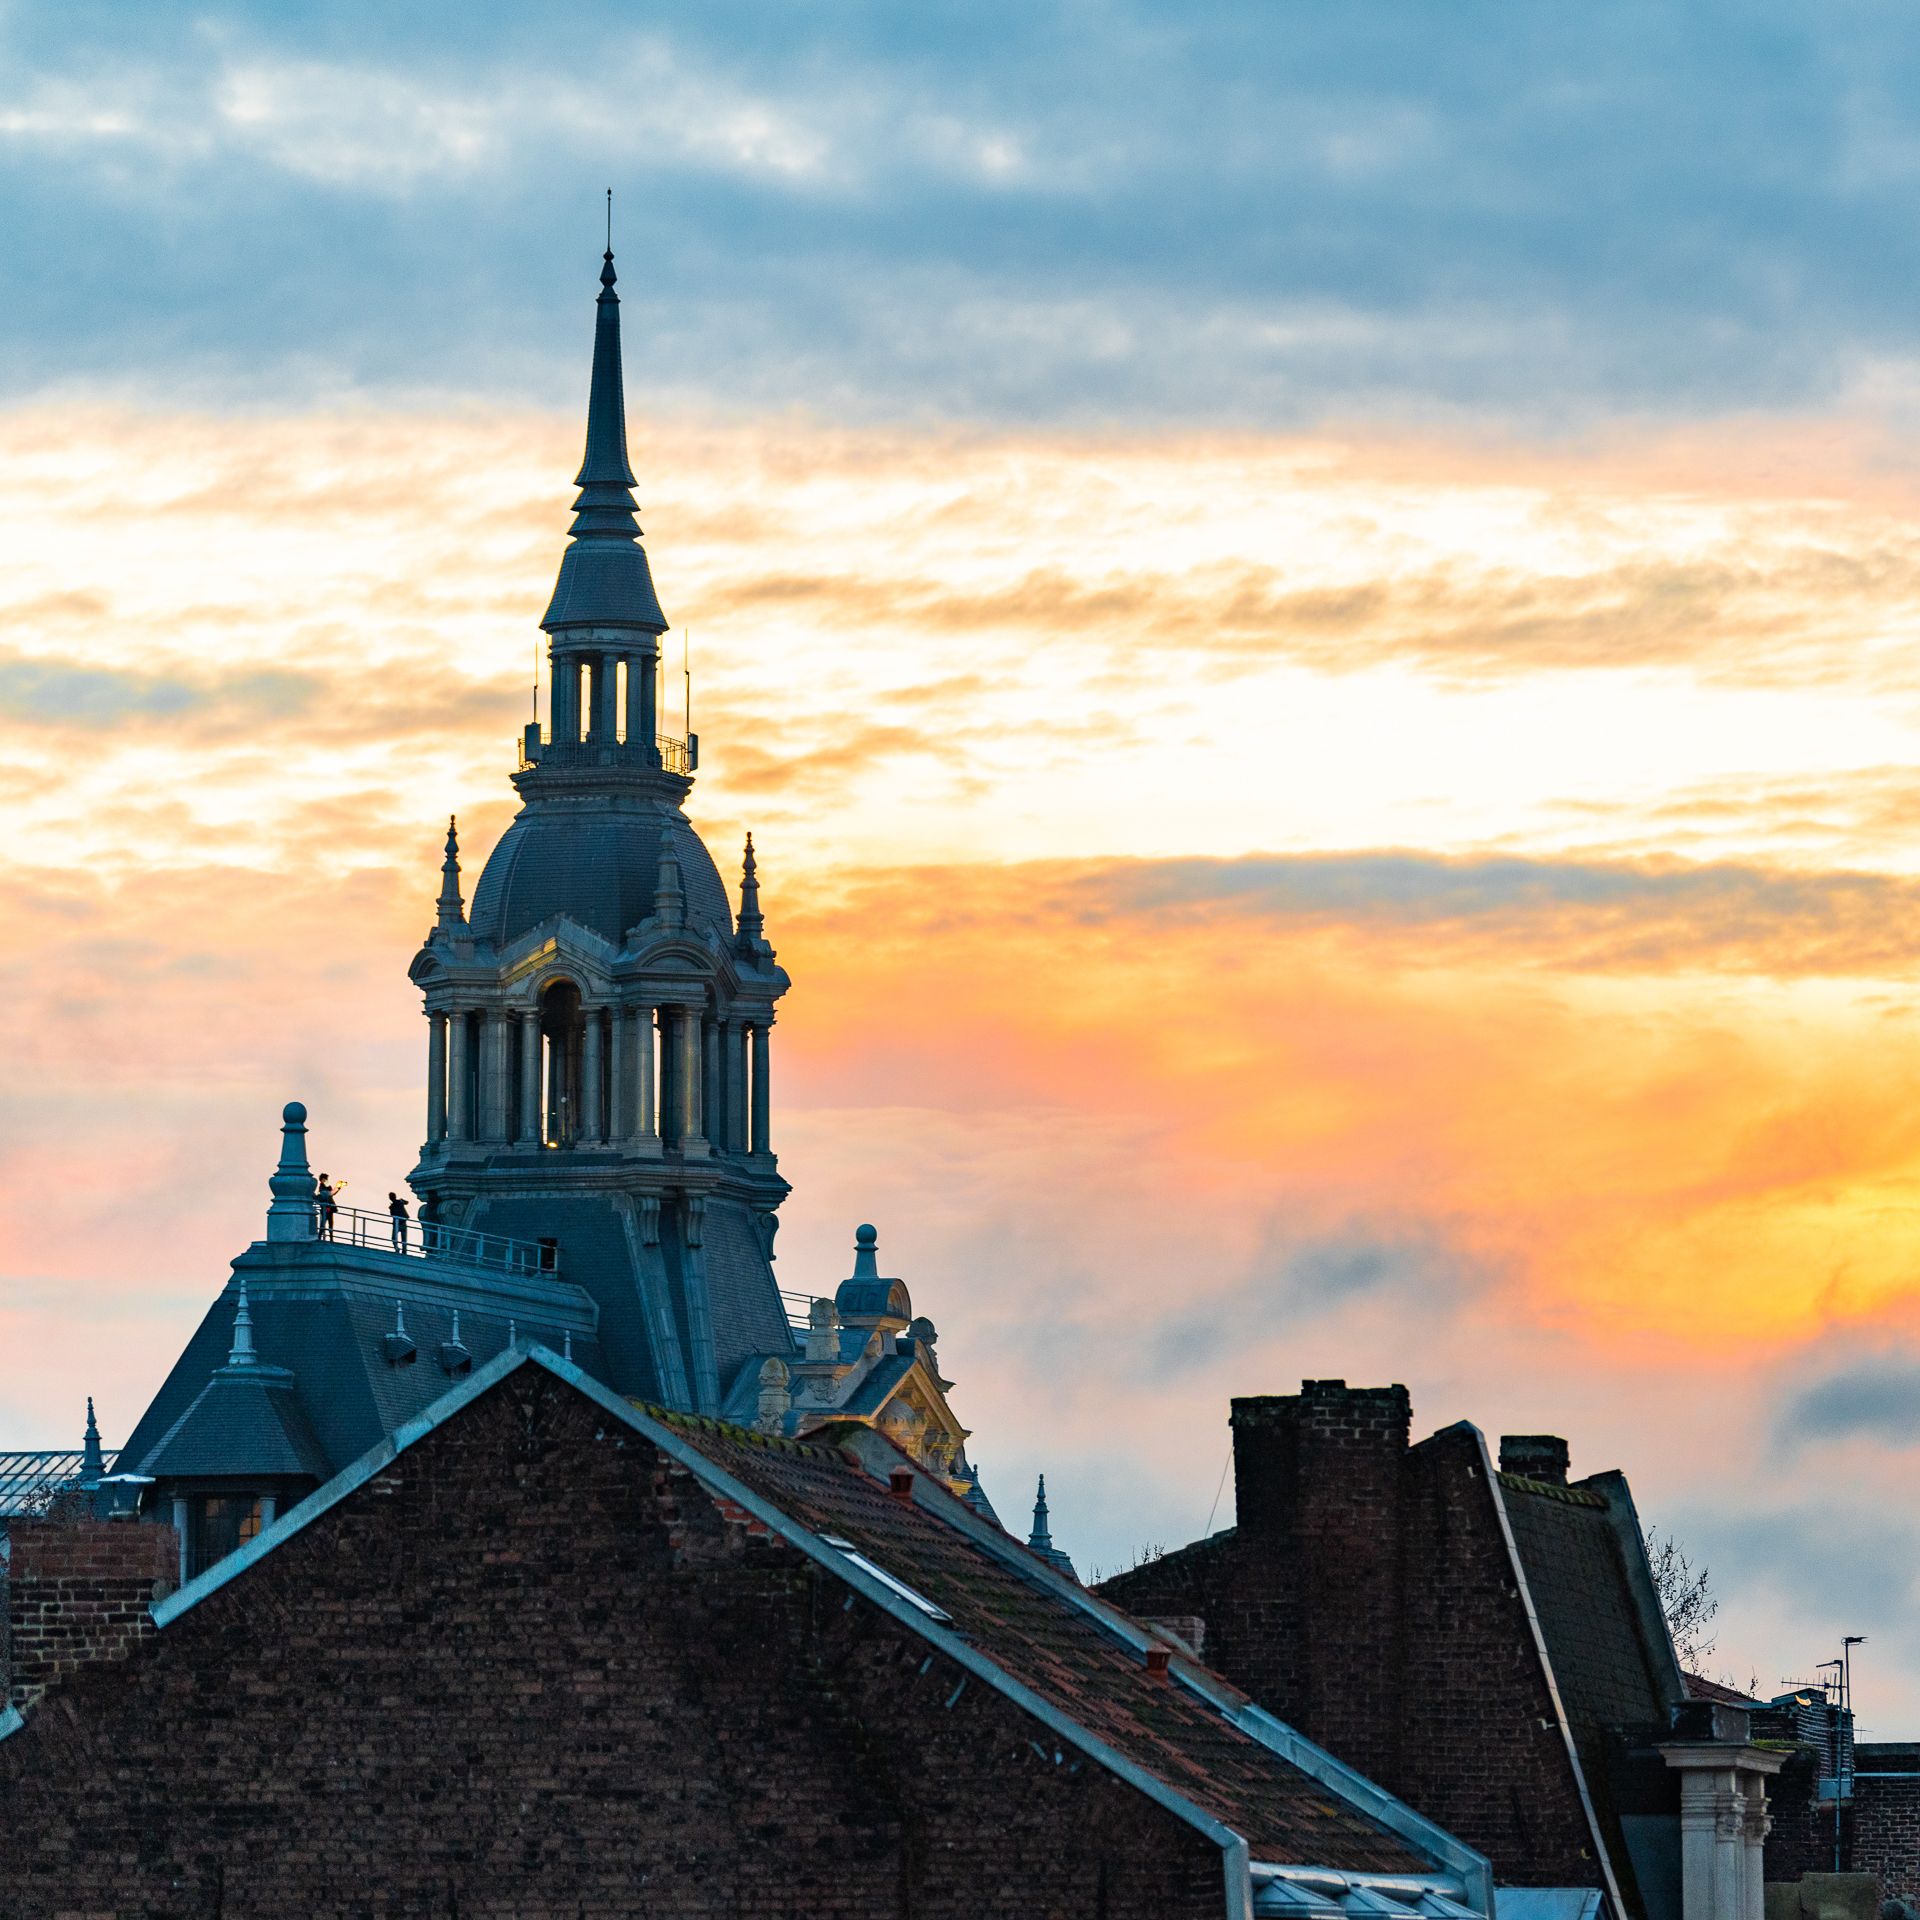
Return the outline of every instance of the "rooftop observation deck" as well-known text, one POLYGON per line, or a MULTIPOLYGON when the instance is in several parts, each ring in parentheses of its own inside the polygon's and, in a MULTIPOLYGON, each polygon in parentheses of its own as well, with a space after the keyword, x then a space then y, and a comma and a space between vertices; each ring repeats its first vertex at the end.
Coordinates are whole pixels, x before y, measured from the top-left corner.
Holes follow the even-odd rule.
POLYGON ((329 1219, 316 1208, 312 1236, 315 1241, 375 1249, 438 1264, 450 1264, 486 1272, 553 1280, 560 1277, 557 1245, 549 1241, 525 1241, 487 1232, 421 1221, 407 1222, 402 1233, 387 1212, 335 1206, 329 1219))
POLYGON ((518 767, 523 772, 535 766, 575 768, 656 768, 681 777, 690 776, 698 767, 698 735, 681 736, 656 735, 653 755, 647 755, 636 741, 584 739, 572 742, 542 739, 536 724, 525 729, 519 742, 518 767))

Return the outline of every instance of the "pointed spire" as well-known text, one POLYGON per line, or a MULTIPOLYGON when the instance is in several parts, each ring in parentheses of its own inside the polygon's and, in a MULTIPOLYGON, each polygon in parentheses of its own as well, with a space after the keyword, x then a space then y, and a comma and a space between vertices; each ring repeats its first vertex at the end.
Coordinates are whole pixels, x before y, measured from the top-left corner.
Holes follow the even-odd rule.
POLYGON ((232 1344, 227 1362, 228 1368, 250 1368, 259 1363, 254 1343, 253 1326, 245 1277, 243 1273, 238 1278, 238 1298, 235 1316, 232 1344))
POLYGON ((1049 1553, 1053 1550, 1049 1527, 1049 1510, 1046 1496, 1044 1474, 1038 1477, 1037 1493, 1033 1511, 1033 1521, 1028 1543, 1036 1552, 1049 1553))
POLYGON ((654 919, 660 929, 669 931, 681 929, 685 923, 685 896, 674 846, 671 826, 661 829, 658 877, 654 903, 654 919))
POLYGON ((757 865, 751 832, 745 838, 739 908, 737 920, 737 944, 744 950, 756 950, 764 945, 764 917, 760 905, 757 865))
POLYGON ((87 1413, 80 1478, 81 1488, 92 1489, 99 1485, 105 1474, 104 1454, 95 1414, 93 1398, 90 1394, 87 1398, 87 1413))
POLYGON ((585 450, 575 485, 579 489, 571 533, 552 601, 540 625, 549 630, 573 626, 609 625, 635 627, 657 634, 668 628, 650 577, 632 492, 635 482, 627 454, 619 307, 612 250, 608 246, 601 269, 585 450))
POLYGON ((450 814, 442 870, 442 885, 437 904, 437 926, 441 928, 464 928, 466 924, 460 885, 460 865, 458 856, 457 817, 450 814))

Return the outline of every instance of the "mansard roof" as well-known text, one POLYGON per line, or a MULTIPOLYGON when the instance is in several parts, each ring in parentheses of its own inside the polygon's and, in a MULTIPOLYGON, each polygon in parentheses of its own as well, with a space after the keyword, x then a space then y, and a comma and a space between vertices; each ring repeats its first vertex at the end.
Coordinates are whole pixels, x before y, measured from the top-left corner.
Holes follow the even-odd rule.
POLYGON ((578 1287, 548 1278, 468 1275, 454 1265, 334 1241, 258 1242, 234 1263, 245 1270, 261 1371, 290 1377, 270 1392, 220 1383, 231 1343, 238 1279, 217 1296, 122 1449, 122 1466, 158 1478, 332 1476, 447 1392, 451 1380, 437 1358, 459 1318, 460 1339, 476 1365, 507 1350, 510 1336, 569 1342, 580 1365, 603 1372, 594 1305, 578 1287), (411 1364, 393 1364, 384 1343, 402 1315, 415 1356, 411 1364))
POLYGON ((1379 1875, 1401 1902, 1430 1913, 1457 1913, 1460 1897, 1490 1912, 1490 1881, 1484 1859, 1251 1703, 1235 1689, 1123 1613, 1072 1584, 909 1462, 889 1441, 853 1425, 798 1443, 627 1402, 563 1357, 539 1347, 502 1352, 241 1549, 152 1609, 162 1629, 384 1471, 403 1452, 524 1366, 540 1367, 689 1470, 706 1491, 785 1542, 962 1670, 1022 1708, 1063 1756, 1113 1772, 1253 1865, 1254 1880, 1290 1865, 1360 1880, 1379 1875))

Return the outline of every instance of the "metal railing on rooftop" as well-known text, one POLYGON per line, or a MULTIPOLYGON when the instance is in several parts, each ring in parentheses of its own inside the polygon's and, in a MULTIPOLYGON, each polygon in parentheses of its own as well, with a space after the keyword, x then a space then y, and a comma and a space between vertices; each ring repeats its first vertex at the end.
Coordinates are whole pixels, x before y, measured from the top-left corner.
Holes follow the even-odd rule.
POLYGON ((810 1315, 815 1296, 782 1288, 778 1290, 790 1327, 803 1335, 810 1328, 810 1315))
MULTIPOLYGON (((522 772, 535 765, 576 766, 630 766, 643 761, 637 743, 617 740, 543 741, 529 728, 520 741, 518 766, 522 772)), ((671 774, 686 776, 694 773, 698 764, 698 736, 683 738, 661 734, 656 736, 654 764, 671 774)))
POLYGON ((477 1230, 426 1221, 396 1223, 388 1213, 336 1205, 329 1216, 323 1209, 315 1209, 315 1232, 319 1239, 507 1273, 558 1277, 557 1245, 548 1241, 526 1241, 477 1230))

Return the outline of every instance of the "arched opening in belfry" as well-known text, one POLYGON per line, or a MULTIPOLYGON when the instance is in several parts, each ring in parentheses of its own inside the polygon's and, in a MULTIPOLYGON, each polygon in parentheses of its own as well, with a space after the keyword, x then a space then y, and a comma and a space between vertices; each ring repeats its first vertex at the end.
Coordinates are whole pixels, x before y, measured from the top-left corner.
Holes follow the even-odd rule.
POLYGON ((540 999, 540 1025, 544 1070, 541 1139, 549 1147, 568 1147, 579 1137, 583 1087, 582 1060, 585 1025, 579 988, 572 981, 558 980, 549 985, 540 999))

